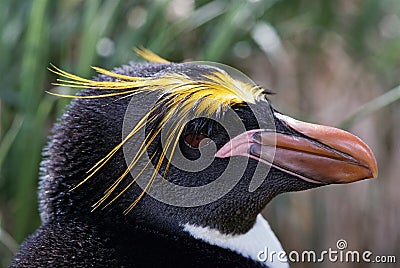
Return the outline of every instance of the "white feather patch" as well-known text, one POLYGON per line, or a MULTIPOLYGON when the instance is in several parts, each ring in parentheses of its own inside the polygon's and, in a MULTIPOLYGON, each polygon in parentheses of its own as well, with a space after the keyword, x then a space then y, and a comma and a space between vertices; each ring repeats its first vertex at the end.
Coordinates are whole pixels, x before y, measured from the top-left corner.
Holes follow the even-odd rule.
POLYGON ((246 234, 236 235, 224 234, 217 230, 207 227, 203 227, 187 224, 184 225, 184 230, 190 233, 194 238, 202 240, 212 245, 214 245, 231 250, 238 253, 247 258, 250 258, 256 261, 261 262, 270 267, 289 267, 286 256, 283 262, 278 258, 278 253, 284 251, 279 241, 271 229, 267 221, 259 214, 253 227, 246 234), (272 260, 270 256, 272 252, 277 253, 272 256, 272 260))

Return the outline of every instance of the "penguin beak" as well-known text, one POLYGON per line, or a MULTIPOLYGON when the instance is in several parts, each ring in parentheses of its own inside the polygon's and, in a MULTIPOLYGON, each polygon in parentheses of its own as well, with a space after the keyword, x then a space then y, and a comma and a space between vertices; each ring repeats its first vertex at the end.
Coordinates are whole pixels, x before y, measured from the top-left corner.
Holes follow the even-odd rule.
POLYGON ((370 148, 360 139, 354 135, 346 131, 331 127, 302 122, 281 114, 275 113, 276 117, 298 132, 303 135, 295 136, 264 129, 260 129, 247 131, 235 137, 217 151, 215 156, 221 158, 236 156, 245 156, 254 159, 271 166, 309 182, 320 184, 347 183, 369 178, 376 178, 378 174, 378 170, 376 160, 370 148))

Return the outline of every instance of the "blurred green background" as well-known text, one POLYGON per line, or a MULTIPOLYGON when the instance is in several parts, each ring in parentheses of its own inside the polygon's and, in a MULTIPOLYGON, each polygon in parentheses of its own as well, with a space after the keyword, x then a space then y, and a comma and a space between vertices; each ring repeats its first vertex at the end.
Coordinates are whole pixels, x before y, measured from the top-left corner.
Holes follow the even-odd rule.
MULTIPOLYGON (((345 128, 358 135, 369 144, 376 155, 380 170, 379 179, 359 182, 351 185, 329 186, 321 189, 283 195, 273 200, 264 213, 286 250, 326 250, 330 247, 336 249, 337 239, 347 239, 349 250, 370 250, 376 255, 396 255, 400 263, 400 126, 400 74, 400 2, 396 0, 251 0, 247 1, 207 0, 138 1, 58 0, 0 0, 0 253, 0 267, 5 267, 17 250, 18 244, 40 224, 37 208, 36 192, 41 151, 50 127, 63 110, 68 101, 63 99, 59 100, 44 93, 56 78, 46 68, 51 63, 85 77, 95 75, 89 66, 109 68, 124 64, 137 58, 131 49, 135 46, 143 46, 172 61, 181 61, 185 59, 218 61, 235 67, 252 77, 258 84, 271 89, 278 94, 271 97, 276 107, 283 112, 298 118, 345 128)), ((313 267, 309 264, 295 263, 292 267, 313 267)), ((315 267, 336 267, 337 264, 325 263, 315 267)), ((353 264, 341 263, 339 267, 357 267, 353 264)), ((374 267, 361 263, 359 267, 374 267)))

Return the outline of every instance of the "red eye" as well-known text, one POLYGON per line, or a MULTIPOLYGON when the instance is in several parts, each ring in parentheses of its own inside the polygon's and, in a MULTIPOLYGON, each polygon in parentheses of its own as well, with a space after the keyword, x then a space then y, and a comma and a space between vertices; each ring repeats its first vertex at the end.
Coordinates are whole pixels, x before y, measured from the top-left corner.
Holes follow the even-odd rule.
POLYGON ((200 142, 206 138, 207 138, 207 136, 203 134, 187 134, 184 139, 186 144, 190 147, 193 148, 199 148, 200 144, 200 142))

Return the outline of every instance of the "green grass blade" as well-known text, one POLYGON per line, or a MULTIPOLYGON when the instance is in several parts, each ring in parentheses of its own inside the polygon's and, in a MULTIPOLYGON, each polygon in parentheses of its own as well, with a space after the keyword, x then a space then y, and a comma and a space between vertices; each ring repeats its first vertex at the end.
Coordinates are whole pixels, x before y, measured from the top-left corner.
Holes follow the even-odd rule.
POLYGON ((376 111, 377 111, 399 100, 400 98, 400 84, 386 93, 361 106, 352 114, 342 122, 339 125, 340 128, 348 129, 352 126, 357 122, 376 111))
POLYGON ((2 138, 0 142, 0 169, 1 171, 2 167, 4 160, 5 160, 8 153, 14 142, 17 135, 20 131, 22 126, 23 120, 20 116, 16 116, 13 121, 12 125, 4 135, 2 138))
POLYGON ((16 254, 19 247, 17 242, 13 239, 11 235, 7 232, 0 226, 0 243, 2 243, 13 255, 16 254))
POLYGON ((44 52, 42 48, 44 42, 47 42, 45 36, 45 29, 47 26, 45 13, 48 5, 48 0, 37 0, 32 2, 32 6, 29 20, 29 24, 26 35, 25 42, 24 55, 21 70, 20 82, 21 92, 20 104, 22 109, 29 114, 35 111, 42 95, 38 93, 35 85, 42 85, 42 83, 37 83, 44 80, 44 72, 37 66, 41 66, 41 60, 44 56, 44 52))
POLYGON ((79 40, 79 44, 80 50, 77 62, 76 68, 76 72, 83 76, 88 76, 91 71, 90 66, 96 64, 96 45, 100 37, 105 34, 106 30, 111 28, 112 22, 116 16, 114 16, 120 1, 107 1, 102 6, 100 1, 86 1, 84 18, 84 22, 83 29, 81 33, 81 39, 79 40))

